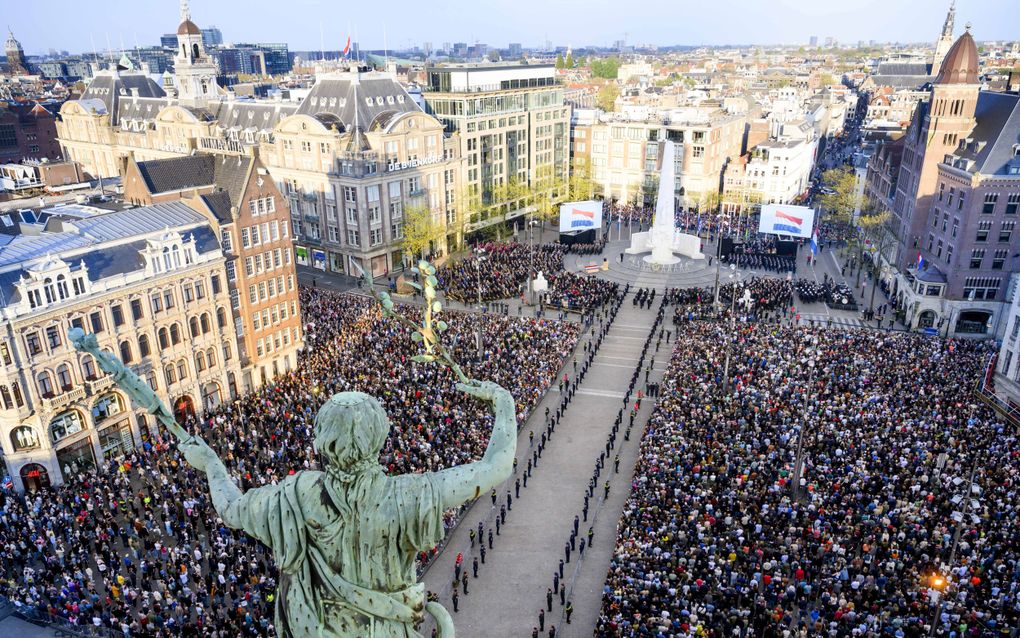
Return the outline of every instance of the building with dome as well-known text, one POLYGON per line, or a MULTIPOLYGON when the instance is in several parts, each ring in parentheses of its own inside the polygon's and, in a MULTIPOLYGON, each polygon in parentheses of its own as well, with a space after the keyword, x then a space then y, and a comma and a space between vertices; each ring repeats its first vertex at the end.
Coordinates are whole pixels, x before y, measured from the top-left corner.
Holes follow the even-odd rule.
POLYGON ((910 327, 952 336, 998 337, 1006 331, 1007 293, 1015 288, 1014 275, 1020 268, 1020 235, 1016 226, 1020 211, 1020 95, 1013 93, 981 90, 978 49, 969 27, 948 49, 926 101, 920 102, 903 141, 903 149, 892 209, 898 251, 892 264, 898 274, 887 279, 910 327))
POLYGON ((13 32, 9 30, 8 37, 5 43, 4 48, 7 59, 7 70, 10 75, 27 75, 29 72, 25 63, 24 52, 22 47, 19 41, 15 39, 13 32))
POLYGON ((296 263, 357 276, 361 267, 379 276, 400 269, 405 258, 401 247, 406 210, 428 210, 437 233, 426 254, 444 253, 464 235, 460 206, 464 169, 459 133, 448 131, 437 118, 425 112, 392 75, 353 65, 349 70, 320 74, 314 87, 302 102, 238 100, 215 84, 216 69, 186 2, 182 2, 178 30, 173 83, 165 76, 161 85, 135 70, 102 71, 79 99, 65 102, 57 128, 65 158, 77 160, 94 176, 123 176, 130 163, 166 159, 201 153, 234 156, 257 156, 284 196, 281 204, 289 210, 296 263))

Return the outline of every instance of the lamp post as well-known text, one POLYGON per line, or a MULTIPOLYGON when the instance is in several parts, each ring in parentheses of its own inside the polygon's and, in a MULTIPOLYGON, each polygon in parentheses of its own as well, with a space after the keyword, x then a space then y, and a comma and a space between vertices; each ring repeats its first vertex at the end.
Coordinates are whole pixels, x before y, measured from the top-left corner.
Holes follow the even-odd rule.
POLYGON ((535 305, 534 286, 535 267, 534 269, 535 254, 534 227, 538 222, 533 219, 528 219, 530 254, 530 260, 528 280, 527 284, 529 296, 529 304, 535 305))
POLYGON ((936 629, 940 620, 944 606, 944 591, 949 584, 947 578, 937 571, 930 576, 930 587, 934 592, 933 596, 939 603, 934 616, 931 622, 929 637, 934 637, 936 633, 936 629))
POLYGON ((811 346, 805 350, 806 360, 805 362, 809 368, 809 375, 808 384, 805 390, 804 401, 801 418, 801 426, 798 432, 792 491, 795 498, 800 497, 800 485, 803 472, 804 456, 804 445, 805 431, 807 427, 808 409, 814 382, 815 370, 815 359, 818 340, 815 336, 811 341, 811 346))
MULTIPOLYGON (((477 249, 475 258, 476 280, 477 301, 479 314, 483 313, 480 266, 482 262, 485 261, 485 251, 482 249, 477 249)), ((482 321, 479 319, 476 332, 476 347, 479 359, 481 359, 483 350, 482 345, 482 321)))
POLYGON ((727 277, 735 284, 732 293, 731 306, 730 329, 727 341, 724 369, 723 389, 724 393, 728 395, 729 391, 729 368, 731 356, 732 344, 734 338, 735 328, 735 305, 737 297, 737 286, 740 282, 741 274, 738 272, 733 272, 727 277))
MULTIPOLYGON (((717 246, 715 279, 714 305, 716 316, 718 316, 720 311, 719 296, 720 269, 721 267, 721 238, 719 236, 717 246)), ((731 270, 736 270, 736 263, 730 265, 731 270)))

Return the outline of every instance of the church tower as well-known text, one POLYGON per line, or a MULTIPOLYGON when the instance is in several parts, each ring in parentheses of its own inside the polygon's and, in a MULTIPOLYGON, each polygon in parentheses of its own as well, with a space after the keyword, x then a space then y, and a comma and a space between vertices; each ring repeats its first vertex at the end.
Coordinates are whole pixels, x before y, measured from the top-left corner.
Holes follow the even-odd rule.
POLYGON ((178 97, 183 104, 196 106, 218 97, 218 88, 216 84, 217 67, 211 58, 205 54, 201 30, 191 19, 187 0, 180 0, 180 8, 181 22, 177 31, 178 46, 175 58, 175 69, 178 97))
POLYGON ((24 53, 21 44, 15 38, 12 31, 9 30, 9 36, 5 43, 5 52, 7 59, 8 69, 11 75, 25 75, 28 73, 27 68, 24 63, 24 53))
POLYGON ((950 7, 940 37, 936 43, 935 52, 933 58, 933 64, 931 72, 932 77, 938 77, 944 60, 949 50, 952 46, 954 42, 953 36, 955 17, 955 0, 951 0, 950 7))

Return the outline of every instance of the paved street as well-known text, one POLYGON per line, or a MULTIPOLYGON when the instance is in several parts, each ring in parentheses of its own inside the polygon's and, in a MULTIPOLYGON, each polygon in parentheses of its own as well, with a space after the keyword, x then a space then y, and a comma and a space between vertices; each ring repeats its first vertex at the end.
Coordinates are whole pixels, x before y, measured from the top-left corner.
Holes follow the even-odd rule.
MULTIPOLYGON (((584 495, 599 454, 603 450, 656 313, 636 308, 627 297, 593 363, 544 452, 537 469, 508 514, 507 521, 479 572, 479 577, 469 579, 469 595, 460 594, 460 611, 454 616, 459 630, 470 636, 529 636, 541 608, 571 531, 573 515, 581 515, 584 495)), ((565 582, 576 612, 569 627, 561 618, 563 609, 556 598, 552 612, 546 612, 546 627, 555 623, 561 636, 590 636, 601 603, 601 589, 610 557, 617 524, 628 490, 642 425, 650 414, 652 402, 645 400, 629 441, 623 441, 626 416, 617 443, 601 474, 589 514, 589 522, 581 524, 579 537, 586 537, 588 525, 593 525, 593 550, 586 550, 582 561, 574 551, 571 562, 565 566, 565 582), (610 497, 598 505, 606 479, 611 483, 610 497), (619 475, 612 471, 612 459, 618 453, 621 458, 619 475)), ((428 588, 439 593, 441 601, 452 611, 451 588, 456 554, 461 551, 469 574, 478 545, 472 553, 469 531, 481 520, 487 530, 498 512, 484 496, 466 516, 440 559, 431 568, 424 579, 428 588)), ((522 430, 518 446, 519 477, 531 453, 528 433, 534 429, 537 441, 543 426, 545 406, 555 411, 560 396, 555 386, 522 430)), ((657 354, 653 381, 658 379, 669 358, 665 343, 657 354)), ((514 477, 498 492, 502 503, 508 488, 512 490, 514 477)), ((577 346, 580 354, 591 333, 577 346)), ((564 370, 573 377, 571 363, 564 370)), ((643 372, 638 387, 643 388, 643 372)))

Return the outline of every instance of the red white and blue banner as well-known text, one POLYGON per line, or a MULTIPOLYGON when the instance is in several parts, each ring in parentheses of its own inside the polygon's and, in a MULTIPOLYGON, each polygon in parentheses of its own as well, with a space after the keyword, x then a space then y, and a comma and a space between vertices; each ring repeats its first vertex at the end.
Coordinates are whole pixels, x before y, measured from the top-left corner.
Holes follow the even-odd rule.
POLYGON ((564 232, 582 231, 601 227, 603 205, 601 201, 591 200, 592 201, 572 202, 561 205, 559 231, 564 232))
POLYGON ((808 239, 812 237, 814 217, 815 213, 813 209, 808 207, 775 204, 761 206, 761 211, 759 227, 759 232, 763 233, 808 239))

